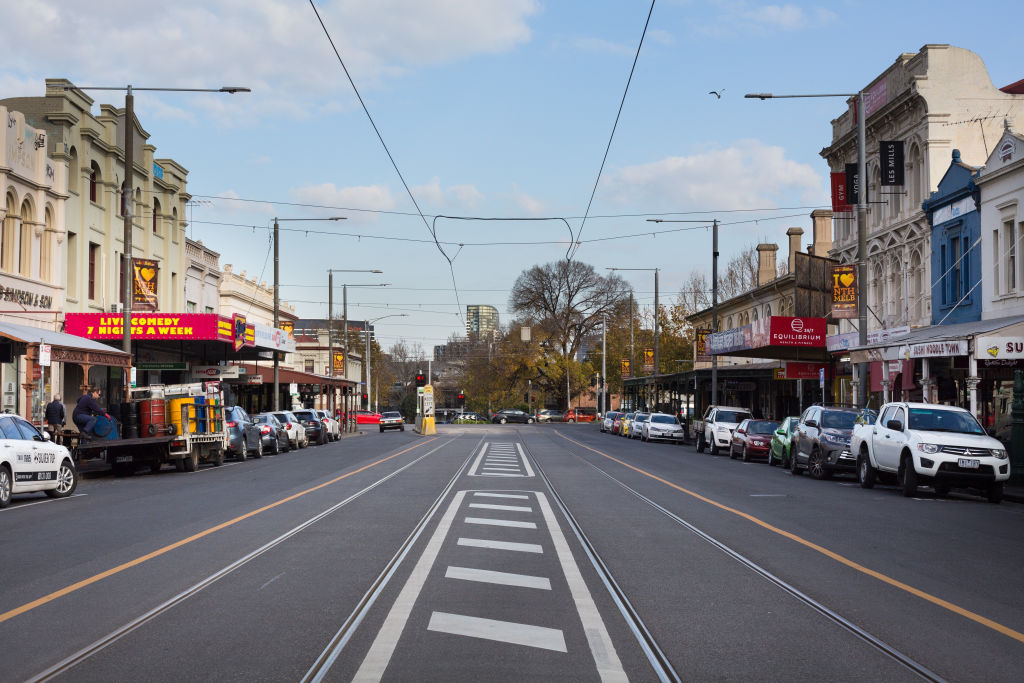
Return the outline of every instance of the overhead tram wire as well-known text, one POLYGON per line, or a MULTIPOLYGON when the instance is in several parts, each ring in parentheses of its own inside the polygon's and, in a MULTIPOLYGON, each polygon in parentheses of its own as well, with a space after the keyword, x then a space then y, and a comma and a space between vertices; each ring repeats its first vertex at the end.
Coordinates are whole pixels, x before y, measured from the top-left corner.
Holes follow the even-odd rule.
POLYGON ((448 263, 452 281, 453 289, 459 308, 459 315, 461 320, 461 303, 455 278, 453 259, 449 256, 437 239, 436 233, 428 222, 403 176, 397 164, 355 84, 313 0, 310 0, 310 4, 355 94, 400 180, 424 224, 433 238, 435 245, 448 263))
POLYGON ((656 0, 652 0, 640 41, 637 47, 630 73, 624 90, 613 126, 592 191, 588 204, 575 239, 571 241, 566 253, 566 261, 570 260, 578 250, 578 243, 584 227, 597 190, 610 149, 624 105, 639 56, 654 7, 656 0))

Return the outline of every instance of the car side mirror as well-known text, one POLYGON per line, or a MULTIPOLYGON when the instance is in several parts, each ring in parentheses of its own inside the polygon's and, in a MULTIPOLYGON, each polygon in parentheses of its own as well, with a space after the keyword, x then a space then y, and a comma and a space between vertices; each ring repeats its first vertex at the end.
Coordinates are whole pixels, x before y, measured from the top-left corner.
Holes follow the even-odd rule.
POLYGON ((808 420, 804 423, 806 427, 812 428, 816 428, 819 426, 818 425, 817 421, 813 420, 808 420))
POLYGON ((901 421, 893 419, 895 420, 889 420, 886 424, 886 428, 895 431, 903 432, 903 425, 901 421))
POLYGON ((775 434, 781 436, 785 436, 785 431, 781 429, 777 430, 776 430, 775 434))
POLYGON ((41 436, 37 437, 38 440, 43 441, 50 441, 51 437, 49 432, 45 430, 41 432, 41 436))

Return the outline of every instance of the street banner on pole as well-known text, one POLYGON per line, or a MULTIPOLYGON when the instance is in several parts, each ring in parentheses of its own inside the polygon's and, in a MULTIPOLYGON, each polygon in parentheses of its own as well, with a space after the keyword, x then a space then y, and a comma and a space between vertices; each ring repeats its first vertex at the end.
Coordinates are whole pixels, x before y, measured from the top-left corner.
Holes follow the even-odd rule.
POLYGON ((132 310, 154 312, 158 310, 158 284, 159 262, 151 259, 132 258, 133 279, 132 288, 132 310))
POLYGON ((643 354, 643 369, 646 371, 654 371, 654 349, 649 347, 644 349, 643 354))
POLYGON ((621 359, 621 376, 623 379, 627 379, 631 377, 631 363, 630 359, 621 359))
POLYGON ((881 181, 881 186, 903 186, 905 181, 904 156, 904 141, 880 141, 881 181))
POLYGON ((845 172, 831 172, 832 204, 832 208, 835 213, 852 212, 853 208, 848 201, 847 186, 847 176, 845 172))
POLYGON ((858 288, 857 284, 858 270, 855 264, 834 264, 831 270, 832 287, 831 308, 831 316, 835 319, 857 319, 859 314, 859 304, 857 296, 858 288))
POLYGON ((847 200, 849 204, 854 205, 859 204, 859 192, 860 188, 858 174, 858 163, 845 164, 846 185, 847 193, 847 200))
POLYGON ((707 362, 711 360, 711 356, 707 353, 707 338, 711 333, 711 328, 698 328, 695 332, 695 362, 707 362))
POLYGON ((340 351, 334 351, 333 354, 333 372, 336 374, 344 374, 344 352, 340 351))

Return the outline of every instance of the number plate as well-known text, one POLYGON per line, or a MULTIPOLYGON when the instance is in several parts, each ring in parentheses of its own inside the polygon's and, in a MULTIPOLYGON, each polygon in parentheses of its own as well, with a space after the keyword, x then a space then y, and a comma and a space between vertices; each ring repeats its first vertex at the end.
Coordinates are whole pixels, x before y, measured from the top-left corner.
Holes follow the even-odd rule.
POLYGON ((121 463, 128 463, 132 462, 132 455, 124 455, 122 456, 117 456, 114 462, 121 463))
POLYGON ((958 467, 966 469, 978 469, 980 466, 980 462, 978 459, 958 458, 958 467))

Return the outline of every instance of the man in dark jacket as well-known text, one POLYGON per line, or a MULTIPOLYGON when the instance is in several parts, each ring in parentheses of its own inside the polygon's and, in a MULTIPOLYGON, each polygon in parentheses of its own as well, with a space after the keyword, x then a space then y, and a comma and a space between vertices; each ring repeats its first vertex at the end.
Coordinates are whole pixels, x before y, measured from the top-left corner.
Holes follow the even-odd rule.
POLYGON ((59 443, 59 435, 66 423, 66 414, 64 404, 62 403, 60 395, 54 395, 52 402, 46 405, 44 415, 47 428, 51 435, 51 439, 55 442, 59 443))
POLYGON ((93 436, 93 430, 99 415, 105 415, 106 411, 100 406, 98 402, 101 392, 100 388, 94 388, 81 396, 78 400, 72 417, 75 424, 83 434, 93 436))

